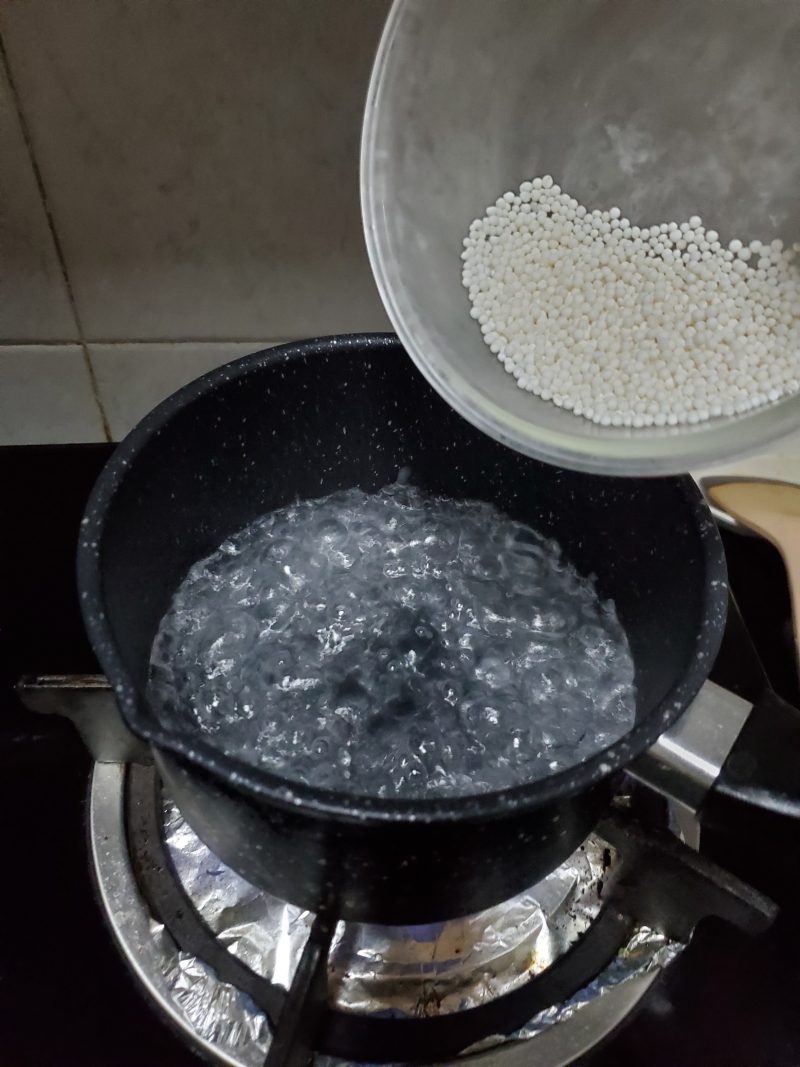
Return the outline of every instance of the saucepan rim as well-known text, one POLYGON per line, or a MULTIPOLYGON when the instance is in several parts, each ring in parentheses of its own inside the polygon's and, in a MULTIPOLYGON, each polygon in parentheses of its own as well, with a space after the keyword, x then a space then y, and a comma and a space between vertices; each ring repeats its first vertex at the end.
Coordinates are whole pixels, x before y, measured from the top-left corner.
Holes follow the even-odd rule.
POLYGON ((212 370, 180 389, 145 416, 119 445, 101 473, 91 493, 81 525, 77 558, 77 575, 83 619, 94 651, 115 693, 122 718, 133 733, 178 758, 179 763, 217 781, 224 789, 256 802, 268 802, 280 808, 364 825, 406 822, 481 822, 546 805, 583 791, 618 772, 656 741, 684 712, 706 679, 722 642, 728 599, 726 564, 721 540, 700 490, 688 475, 668 479, 677 485, 697 525, 704 559, 703 617, 695 641, 695 653, 688 668, 663 697, 626 735, 585 761, 540 780, 473 796, 436 799, 383 799, 342 793, 295 783, 221 752, 201 737, 193 738, 164 726, 138 690, 121 658, 106 609, 103 586, 102 545, 106 520, 115 495, 139 453, 160 435, 174 415, 227 382, 242 382, 265 367, 321 355, 385 352, 386 356, 408 358, 395 335, 370 333, 314 338, 259 351, 212 370))

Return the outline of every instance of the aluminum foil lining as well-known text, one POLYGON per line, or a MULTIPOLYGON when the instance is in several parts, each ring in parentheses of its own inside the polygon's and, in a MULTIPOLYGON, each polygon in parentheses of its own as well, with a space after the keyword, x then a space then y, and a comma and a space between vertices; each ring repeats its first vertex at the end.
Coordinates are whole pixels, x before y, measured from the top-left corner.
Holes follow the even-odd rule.
MULTIPOLYGON (((547 967, 585 931, 602 906, 603 895, 615 876, 617 856, 607 843, 593 834, 564 864, 531 889, 495 907, 466 918, 421 926, 393 927, 339 922, 329 956, 329 993, 331 1004, 341 1011, 415 1016, 455 1012, 507 993, 547 967)), ((222 863, 200 841, 171 802, 164 801, 165 841, 180 881, 198 911, 226 948, 259 975, 288 989, 309 931, 314 915, 254 888, 222 863)), ((214 1043, 231 1062, 261 1065, 269 1043, 269 1023, 246 996, 218 979, 201 961, 178 950, 163 927, 154 921, 151 928, 163 951, 163 972, 176 1005, 200 1036, 214 1043)), ((566 1002, 542 1011, 511 1038, 489 1037, 480 1048, 502 1041, 534 1039, 542 1030, 574 1015, 582 1006, 622 982, 668 964, 684 946, 642 926, 605 971, 566 1002)))

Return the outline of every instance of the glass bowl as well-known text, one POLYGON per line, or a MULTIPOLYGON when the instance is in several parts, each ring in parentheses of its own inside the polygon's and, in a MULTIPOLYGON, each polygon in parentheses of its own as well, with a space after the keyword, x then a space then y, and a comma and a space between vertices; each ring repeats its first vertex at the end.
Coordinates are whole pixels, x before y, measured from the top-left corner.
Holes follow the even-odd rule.
POLYGON ((699 216, 722 238, 800 240, 800 138, 800 3, 786 0, 394 0, 375 61, 364 118, 361 159, 362 213, 370 260, 386 309, 405 348, 428 380, 459 413, 493 437, 526 454, 567 467, 611 474, 652 475, 685 472, 753 452, 800 426, 800 394, 745 414, 681 427, 618 428, 598 426, 519 389, 484 342, 461 283, 461 250, 470 222, 501 194, 530 178, 547 173, 588 208, 617 206, 637 225, 699 216))

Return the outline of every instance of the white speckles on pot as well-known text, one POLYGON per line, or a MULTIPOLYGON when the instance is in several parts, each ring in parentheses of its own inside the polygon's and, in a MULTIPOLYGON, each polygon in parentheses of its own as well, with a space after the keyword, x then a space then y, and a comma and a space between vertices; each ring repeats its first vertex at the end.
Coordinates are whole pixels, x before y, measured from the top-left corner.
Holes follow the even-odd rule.
MULTIPOLYGON (((376 834, 380 842, 414 816, 415 856, 450 852, 454 895, 462 891, 463 864, 473 864, 514 819, 513 842, 525 822, 540 837, 539 819, 560 832, 551 843, 536 843, 526 860, 552 865, 576 831, 566 813, 585 800, 590 821, 603 807, 601 762, 615 771, 651 744, 694 697, 714 656, 724 622, 727 592, 721 547, 698 490, 688 479, 638 480, 594 478, 539 465, 484 437, 453 414, 418 375, 393 338, 357 337, 287 345, 214 371, 167 400, 143 420, 119 448, 94 491, 82 526, 78 565, 86 627, 105 672, 116 688, 127 724, 158 747, 187 762, 186 789, 198 786, 197 766, 206 767, 202 781, 224 782, 227 796, 243 796, 254 823, 246 832, 239 823, 244 807, 233 805, 226 839, 242 841, 242 855, 254 855, 252 877, 270 876, 270 848, 258 853, 252 842, 265 841, 263 828, 278 810, 301 826, 321 821, 335 837, 338 855, 355 834, 376 834), (668 616, 674 656, 650 687, 644 686, 638 722, 629 737, 583 765, 580 774, 559 774, 537 786, 482 796, 477 803, 447 802, 344 803, 340 796, 300 787, 290 793, 275 779, 215 756, 198 739, 165 731, 136 688, 158 618, 190 562, 219 543, 232 529, 289 500, 326 491, 358 485, 371 491, 388 482, 401 464, 411 466, 420 486, 454 495, 483 497, 559 539, 586 575, 595 571, 602 595, 615 597, 647 684, 649 656, 663 655, 662 629, 668 616), (463 830, 433 840, 443 827, 462 826, 465 820, 471 828, 492 826, 489 835, 463 830), (121 653, 116 638, 137 631, 140 637, 121 653), (631 592, 624 606, 616 592, 625 585, 631 592), (83 541, 102 546, 102 560, 83 541), (219 434, 229 443, 224 451, 216 447, 219 434), (591 804, 585 790, 601 789, 591 804), (565 805, 560 824, 549 821, 565 805)), ((498 874, 512 878, 520 862, 508 840, 496 840, 498 874)), ((319 850, 313 853, 313 877, 298 860, 298 879, 319 885, 319 850)), ((408 853, 396 857, 410 860, 404 885, 410 890, 417 861, 408 853)))

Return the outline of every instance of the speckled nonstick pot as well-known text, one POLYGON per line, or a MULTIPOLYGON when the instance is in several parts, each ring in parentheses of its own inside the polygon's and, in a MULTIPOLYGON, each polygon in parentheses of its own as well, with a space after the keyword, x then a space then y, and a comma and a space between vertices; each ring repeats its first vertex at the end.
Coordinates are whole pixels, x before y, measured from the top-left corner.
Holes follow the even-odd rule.
POLYGON ((454 413, 420 375, 392 335, 358 335, 305 341, 258 353, 211 372, 166 400, 139 424, 117 450, 97 482, 84 519, 77 563, 83 608, 88 633, 130 730, 149 741, 167 788, 196 832, 222 860, 263 889, 315 911, 329 907, 347 919, 395 923, 427 921, 474 912, 522 890, 561 862, 583 839, 607 806, 615 775, 678 718, 704 682, 721 640, 727 604, 726 570, 721 542, 699 491, 689 478, 621 479, 564 471, 526 457, 490 439, 454 413), (145 698, 150 647, 160 619, 189 565, 213 550, 225 537, 263 513, 298 497, 310 498, 353 485, 373 491, 394 480, 400 467, 411 467, 414 484, 453 496, 485 499, 557 540, 580 572, 596 574, 600 595, 613 598, 629 638, 636 666, 637 721, 626 737, 584 763, 542 781, 472 798, 418 801, 359 798, 296 785, 220 752, 202 737, 161 719, 145 698))

